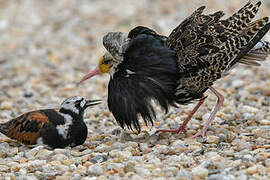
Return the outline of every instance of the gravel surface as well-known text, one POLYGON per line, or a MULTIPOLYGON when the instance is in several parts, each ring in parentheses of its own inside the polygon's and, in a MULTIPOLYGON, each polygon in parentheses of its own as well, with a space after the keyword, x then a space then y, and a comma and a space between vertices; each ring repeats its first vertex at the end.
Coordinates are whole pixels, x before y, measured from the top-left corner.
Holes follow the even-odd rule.
MULTIPOLYGON (((199 6, 207 4, 207 12, 222 10, 230 14, 244 5, 246 1, 220 0, 197 0, 172 0, 168 1, 160 0, 138 0, 134 1, 108 0, 45 0, 41 1, 33 0, 16 1, 1 0, 0 6, 0 122, 5 122, 25 112, 37 109, 57 107, 62 100, 70 96, 78 95, 94 99, 103 99, 104 103, 87 111, 85 118, 89 133, 88 137, 84 145, 72 148, 50 150, 40 146, 32 148, 21 145, 0 134, 0 179, 81 179, 85 180, 104 179, 156 179, 160 180, 167 179, 233 179, 270 179, 270 113, 269 109, 270 101, 270 60, 263 62, 261 67, 238 66, 232 72, 214 85, 226 98, 223 106, 209 129, 205 138, 187 139, 197 131, 202 128, 216 102, 216 97, 209 92, 206 101, 188 125, 187 134, 172 135, 167 133, 155 134, 157 128, 173 128, 181 124, 195 104, 172 108, 166 116, 157 106, 158 118, 154 127, 149 128, 143 127, 143 132, 139 134, 121 130, 108 110, 106 103, 108 75, 101 76, 90 80, 78 87, 74 84, 87 72, 95 67, 98 58, 104 51, 102 44, 102 37, 109 31, 120 31, 127 32, 133 27, 139 25, 146 25, 166 35, 188 15, 199 6)), ((259 16, 269 16, 270 0, 264 0, 259 16)))

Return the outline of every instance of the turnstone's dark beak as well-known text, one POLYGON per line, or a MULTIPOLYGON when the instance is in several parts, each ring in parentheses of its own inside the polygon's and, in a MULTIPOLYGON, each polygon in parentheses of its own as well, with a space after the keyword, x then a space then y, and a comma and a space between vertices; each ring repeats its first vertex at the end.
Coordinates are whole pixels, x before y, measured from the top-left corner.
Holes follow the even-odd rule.
POLYGON ((94 105, 100 104, 102 101, 103 100, 86 100, 86 105, 85 106, 86 108, 94 105))

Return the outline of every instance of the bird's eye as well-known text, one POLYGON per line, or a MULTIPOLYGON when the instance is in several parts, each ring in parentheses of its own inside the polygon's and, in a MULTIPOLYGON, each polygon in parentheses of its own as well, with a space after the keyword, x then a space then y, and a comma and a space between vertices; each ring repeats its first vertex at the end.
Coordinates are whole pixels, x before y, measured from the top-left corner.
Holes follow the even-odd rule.
POLYGON ((106 65, 110 63, 111 60, 104 60, 103 63, 104 64, 106 65))
POLYGON ((71 102, 66 102, 66 104, 69 104, 71 102))

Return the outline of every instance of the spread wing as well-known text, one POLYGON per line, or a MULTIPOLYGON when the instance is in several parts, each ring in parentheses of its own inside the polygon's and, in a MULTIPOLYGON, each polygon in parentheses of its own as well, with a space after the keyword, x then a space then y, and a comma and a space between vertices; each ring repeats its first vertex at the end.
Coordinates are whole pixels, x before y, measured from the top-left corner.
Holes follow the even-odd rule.
POLYGON ((108 106, 115 118, 122 128, 126 126, 131 129, 135 128, 136 130, 140 131, 140 125, 138 119, 139 114, 144 119, 145 123, 153 123, 153 119, 155 118, 155 113, 151 104, 151 100, 156 100, 167 112, 169 104, 173 104, 173 97, 176 81, 178 78, 178 72, 176 64, 176 58, 173 51, 166 47, 160 39, 158 39, 151 35, 145 34, 140 34, 132 39, 124 55, 124 59, 122 63, 118 65, 118 69, 114 74, 109 83, 108 106))
POLYGON ((221 77, 222 74, 238 62, 247 64, 258 65, 258 61, 265 60, 270 52, 269 42, 260 41, 261 39, 268 31, 270 27, 267 17, 251 22, 258 10, 261 3, 253 4, 249 1, 244 7, 227 19, 221 20, 224 13, 220 11, 209 15, 202 14, 205 7, 204 6, 199 8, 190 16, 186 19, 177 27, 172 31, 167 40, 167 45, 176 52, 178 59, 178 65, 183 76, 184 77, 207 76, 206 81, 211 82, 221 77))

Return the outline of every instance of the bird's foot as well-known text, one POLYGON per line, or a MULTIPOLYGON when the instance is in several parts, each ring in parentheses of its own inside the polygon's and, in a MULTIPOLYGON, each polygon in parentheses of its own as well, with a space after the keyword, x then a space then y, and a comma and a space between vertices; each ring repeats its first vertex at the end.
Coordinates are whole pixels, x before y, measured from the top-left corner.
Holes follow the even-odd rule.
POLYGON ((186 126, 181 125, 178 129, 170 129, 172 130, 166 129, 168 130, 164 129, 158 129, 157 132, 166 132, 178 134, 178 133, 182 132, 186 133, 187 131, 185 127, 186 126))
POLYGON ((204 137, 206 133, 207 132, 203 130, 196 133, 196 134, 191 137, 191 139, 199 137, 204 137))

